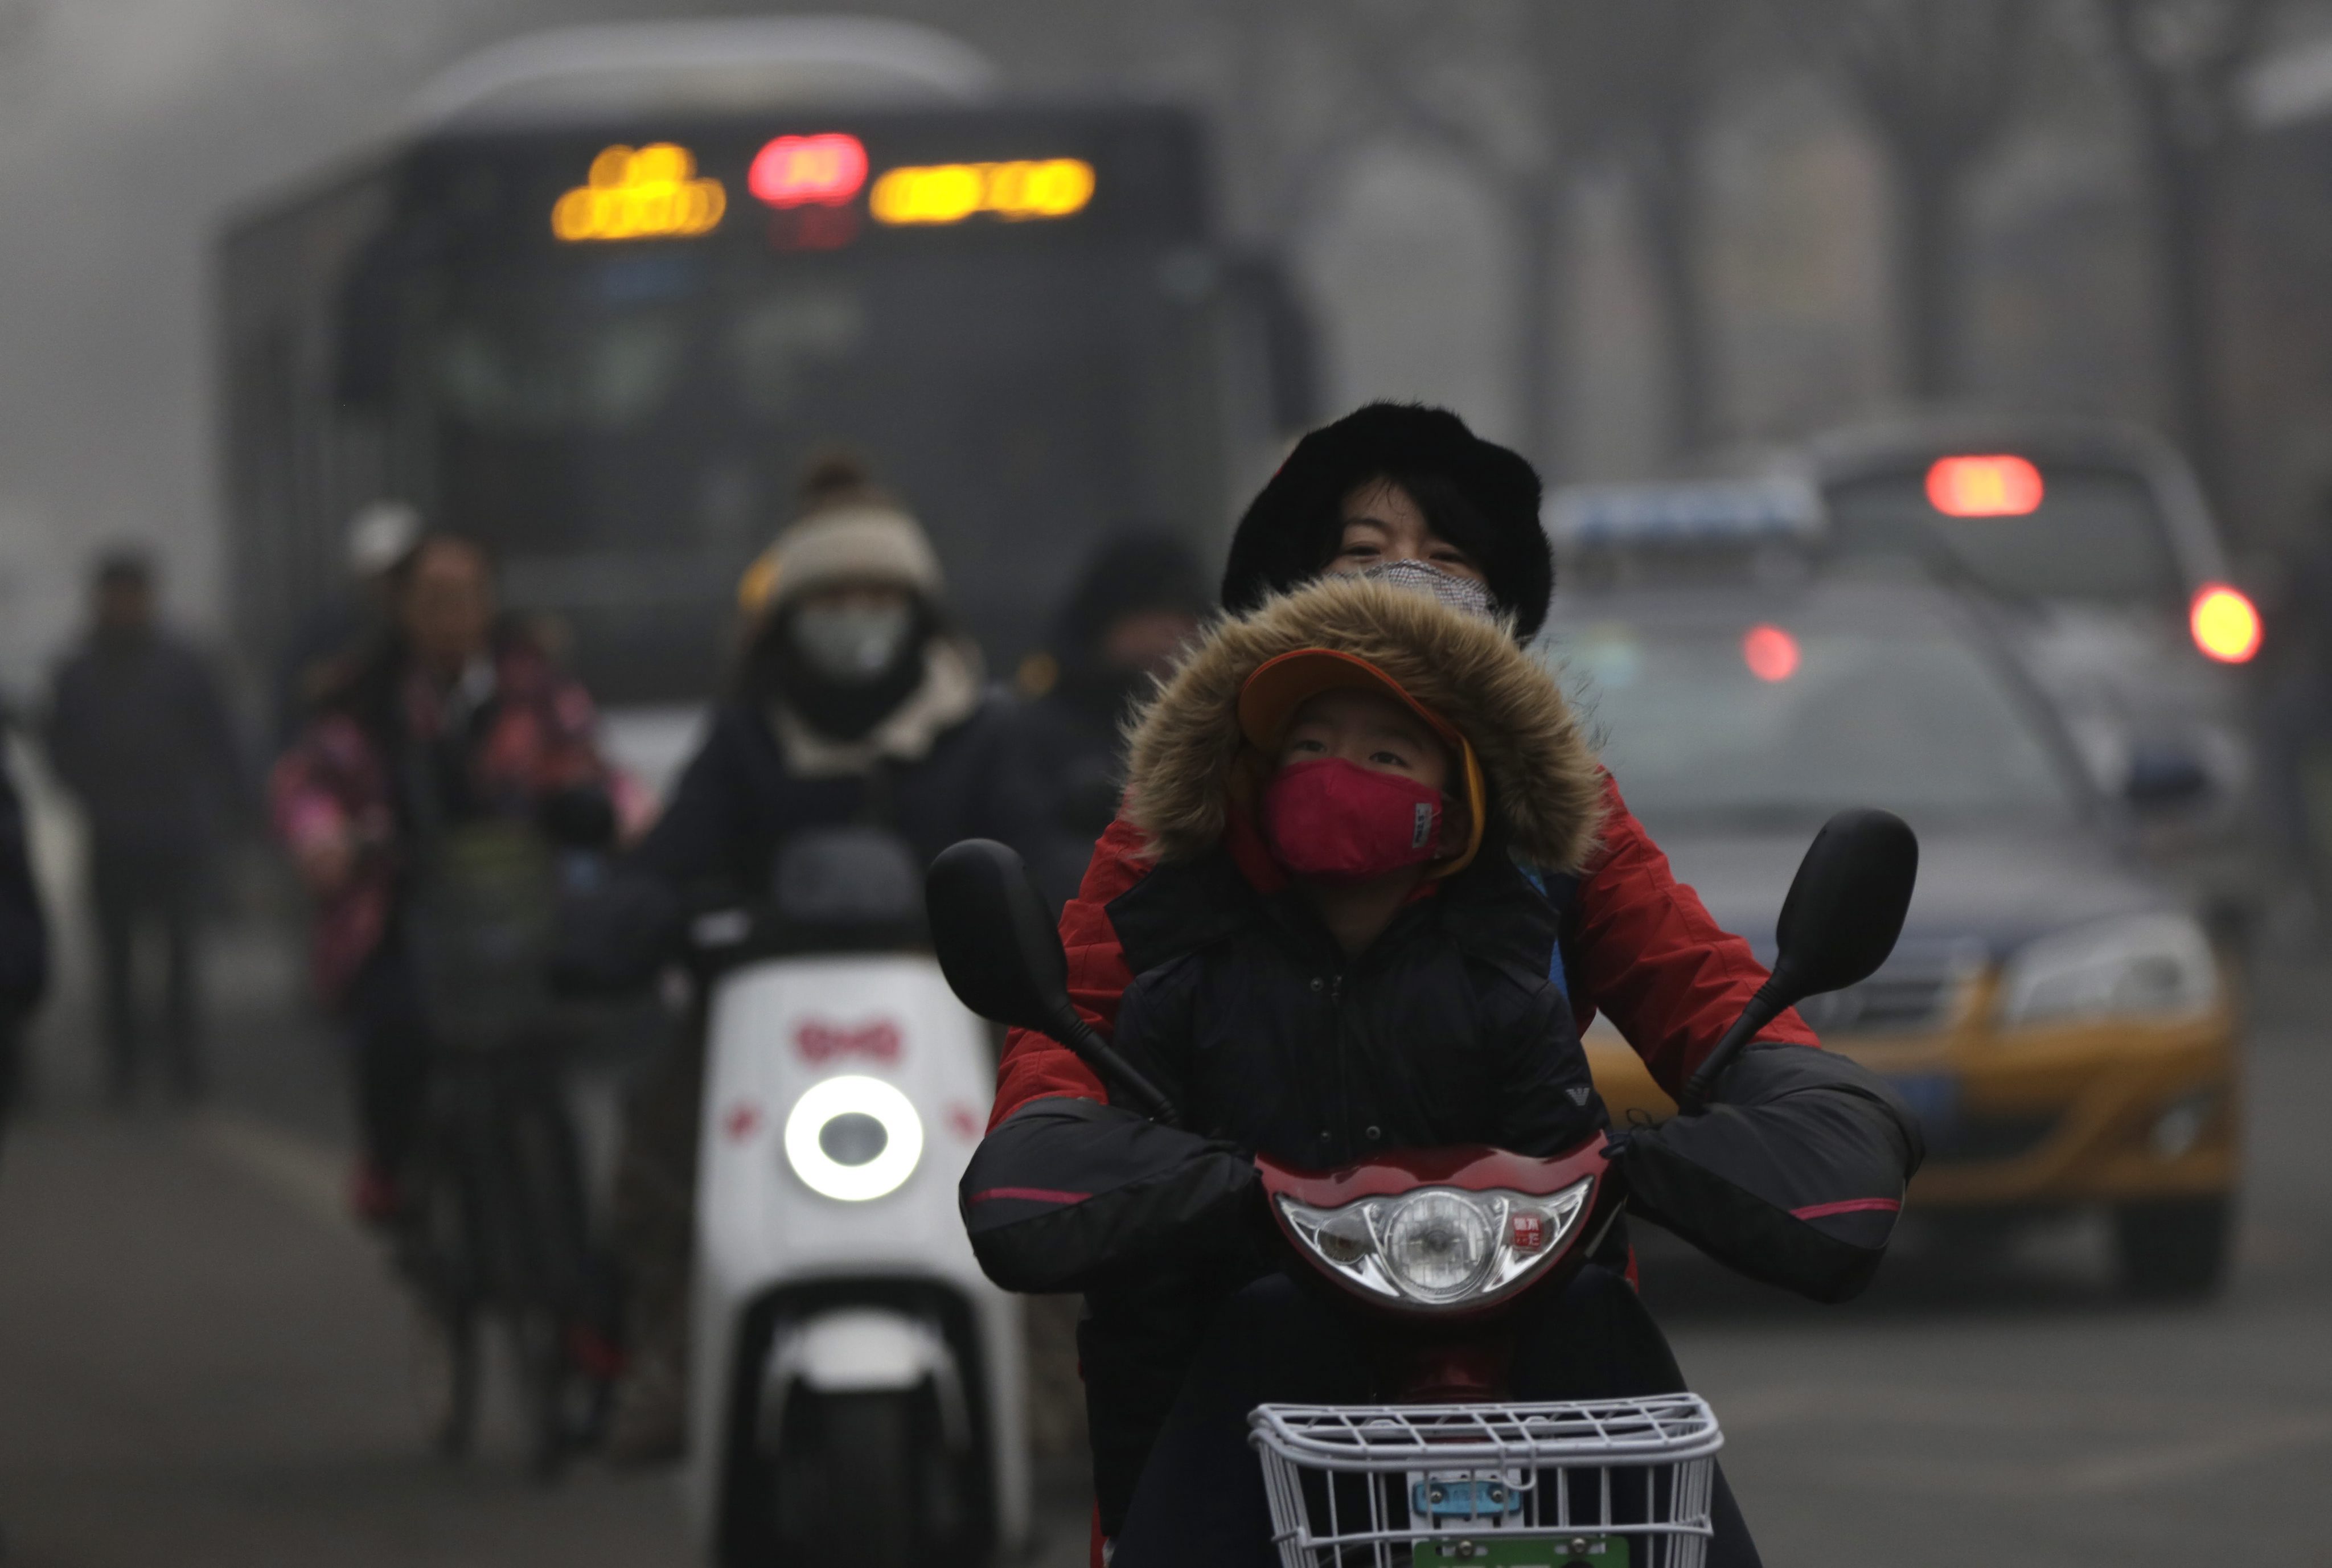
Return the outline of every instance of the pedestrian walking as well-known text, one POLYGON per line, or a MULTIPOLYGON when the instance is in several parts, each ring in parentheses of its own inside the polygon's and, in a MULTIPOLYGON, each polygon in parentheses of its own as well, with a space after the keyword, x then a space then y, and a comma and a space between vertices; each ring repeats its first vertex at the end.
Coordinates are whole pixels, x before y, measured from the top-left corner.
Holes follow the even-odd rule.
POLYGON ((25 821, 21 802, 7 768, 0 764, 0 1140, 5 1134, 20 1094, 24 1075, 23 1028, 44 994, 48 977, 47 929, 31 868, 25 821))
POLYGON ((143 1049, 134 960, 141 933, 158 935, 166 955, 160 1043, 172 1092, 182 1101, 197 1097, 204 1088, 198 925, 205 885, 225 828, 244 802, 247 775, 218 683, 208 663, 196 648, 158 623, 154 569, 142 554, 123 550, 106 555, 93 574, 90 632, 56 671, 46 740, 54 769, 82 808, 87 825, 89 888, 100 948, 102 1018, 110 1089, 117 1104, 133 1097, 143 1049))

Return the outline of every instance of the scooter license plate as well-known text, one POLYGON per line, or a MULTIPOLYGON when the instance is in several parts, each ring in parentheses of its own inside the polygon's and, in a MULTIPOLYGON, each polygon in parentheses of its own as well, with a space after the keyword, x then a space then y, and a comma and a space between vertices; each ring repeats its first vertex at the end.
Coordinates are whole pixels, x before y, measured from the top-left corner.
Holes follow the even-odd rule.
POLYGON ((1524 1540, 1490 1537, 1453 1537, 1435 1540, 1420 1547, 1413 1559, 1422 1568, 1448 1564, 1455 1568, 1571 1568, 1574 1565, 1587 1565, 1591 1568, 1628 1568, 1630 1561, 1630 1541, 1623 1535, 1571 1535, 1524 1540))

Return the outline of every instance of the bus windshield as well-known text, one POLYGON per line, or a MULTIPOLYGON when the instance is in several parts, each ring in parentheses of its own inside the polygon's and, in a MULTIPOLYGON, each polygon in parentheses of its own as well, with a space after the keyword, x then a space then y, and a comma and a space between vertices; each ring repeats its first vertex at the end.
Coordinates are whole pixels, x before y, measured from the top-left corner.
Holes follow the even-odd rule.
POLYGON ((445 279, 406 370, 408 407, 434 430, 438 486, 449 522, 491 540, 503 554, 512 600, 565 623, 586 675, 615 697, 708 686, 738 573, 788 515, 797 478, 811 457, 836 447, 855 454, 923 520, 982 640, 1010 650, 1098 534, 1138 508, 1142 435, 1161 422, 1129 354, 1122 282, 1105 259, 1067 249, 1035 253, 998 249, 916 267, 897 256, 776 257, 681 250, 569 257, 445 279))
POLYGON ((1156 103, 903 105, 849 112, 725 101, 646 121, 627 113, 448 126, 403 143, 367 167, 245 216, 221 244, 225 469, 232 509, 239 636, 270 660, 340 584, 339 538, 352 512, 386 497, 489 541, 502 558, 509 606, 534 620, 608 704, 692 704, 717 692, 733 647, 740 574, 796 515, 802 475, 828 455, 853 456, 927 529, 947 578, 947 612, 1004 675, 1046 639, 1053 616, 1102 540, 1129 528, 1176 531, 1204 555, 1219 548, 1232 494, 1266 468, 1278 428, 1300 424, 1304 334, 1270 258, 1231 251, 1216 237, 1202 125, 1188 111, 1156 103))
POLYGON ((2186 587, 2158 503, 2139 474, 2111 467, 2036 463, 2040 493, 2030 509, 2004 515, 1948 516, 1930 499, 1928 468, 1838 483, 1825 492, 1834 548, 1849 554, 1915 555, 1994 592, 2013 596, 2150 607, 2183 604, 2186 587))

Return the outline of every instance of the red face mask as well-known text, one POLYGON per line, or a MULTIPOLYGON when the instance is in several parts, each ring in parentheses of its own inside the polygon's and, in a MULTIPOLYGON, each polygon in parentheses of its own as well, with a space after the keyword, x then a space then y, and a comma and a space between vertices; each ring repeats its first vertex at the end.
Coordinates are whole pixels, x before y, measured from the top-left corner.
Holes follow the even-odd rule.
POLYGON ((1443 804, 1440 793, 1410 779, 1334 758, 1323 758, 1284 767, 1269 780, 1263 796, 1263 826, 1276 859, 1293 875, 1330 882, 1363 882, 1435 857, 1439 853, 1443 804))

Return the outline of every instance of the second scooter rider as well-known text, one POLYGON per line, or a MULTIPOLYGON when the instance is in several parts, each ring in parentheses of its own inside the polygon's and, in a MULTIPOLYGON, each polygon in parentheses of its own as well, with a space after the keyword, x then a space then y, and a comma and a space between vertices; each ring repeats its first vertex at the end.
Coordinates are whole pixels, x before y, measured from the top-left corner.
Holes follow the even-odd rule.
MULTIPOLYGON (((802 512, 747 578, 749 626, 728 696, 660 819, 626 863, 609 906, 621 912, 601 941, 612 970, 670 953, 688 904, 707 895, 757 900, 789 837, 854 823, 894 830, 923 863, 958 838, 1009 833, 993 798, 1001 701, 986 688, 978 647, 949 626, 940 563, 919 523, 853 463, 832 458, 814 467, 804 483, 802 512)), ((629 1279, 632 1359, 607 1445, 612 1458, 637 1463, 677 1457, 683 1438, 686 1312, 704 1039, 696 1019, 629 1104, 616 1197, 616 1239, 629 1279)))

